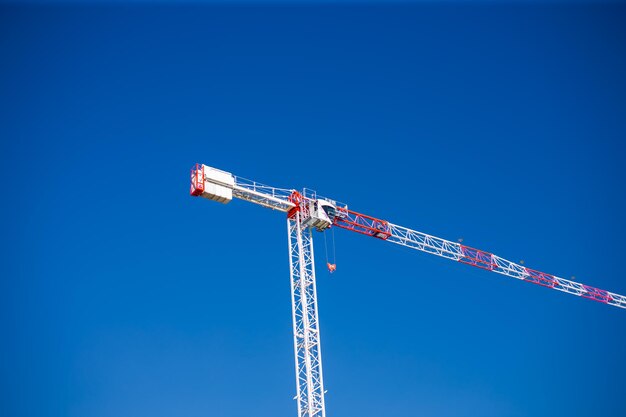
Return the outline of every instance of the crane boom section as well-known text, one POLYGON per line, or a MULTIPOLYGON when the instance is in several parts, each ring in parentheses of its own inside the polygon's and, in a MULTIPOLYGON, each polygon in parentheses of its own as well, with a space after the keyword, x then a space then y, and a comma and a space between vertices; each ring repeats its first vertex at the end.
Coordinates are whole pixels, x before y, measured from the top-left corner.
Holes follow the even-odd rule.
POLYGON ((621 295, 562 278, 525 267, 488 252, 433 236, 369 216, 339 207, 337 216, 333 225, 410 248, 467 264, 476 267, 514 278, 607 304, 626 309, 626 297, 621 295))
POLYGON ((235 176, 235 184, 233 188, 233 196, 243 200, 258 204, 268 208, 286 212, 296 206, 288 199, 294 190, 282 189, 268 186, 252 181, 235 176))
MULTIPOLYGON (((201 196, 224 203, 236 198, 288 213, 288 218, 293 218, 296 212, 307 214, 311 203, 323 201, 325 205, 332 204, 335 208, 332 220, 332 225, 348 230, 428 253, 521 280, 621 308, 626 309, 626 297, 621 295, 525 267, 488 252, 433 236, 350 210, 347 206, 328 199, 321 199, 305 190, 301 193, 295 190, 272 187, 257 182, 234 176, 229 173, 204 165, 196 164, 191 173, 191 195, 201 196)), ((317 227, 321 232, 325 229, 317 227)))
POLYGON ((531 269, 505 259, 494 254, 469 247, 459 243, 453 242, 389 223, 391 234, 386 240, 393 243, 436 255, 500 274, 585 298, 622 308, 626 308, 626 297, 621 295, 531 269))
POLYGON ((197 164, 191 170, 191 187, 190 194, 193 196, 200 196, 223 203, 227 203, 231 201, 233 197, 254 203, 269 208, 281 211, 286 212, 295 207, 294 203, 289 199, 294 190, 285 189, 268 186, 254 181, 232 175, 231 173, 223 171, 201 164, 197 164))

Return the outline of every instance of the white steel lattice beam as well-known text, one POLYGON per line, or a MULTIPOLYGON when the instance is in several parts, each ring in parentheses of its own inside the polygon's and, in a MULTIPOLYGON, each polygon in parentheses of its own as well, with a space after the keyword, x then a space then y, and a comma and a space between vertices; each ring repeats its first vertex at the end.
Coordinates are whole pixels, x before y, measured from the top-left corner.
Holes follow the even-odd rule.
POLYGON ((339 214, 335 220, 333 225, 349 230, 374 237, 417 250, 460 262, 476 267, 521 280, 621 308, 626 308, 626 297, 621 295, 562 278, 522 266, 488 252, 477 249, 393 224, 383 220, 351 211, 346 208, 338 207, 339 214))
POLYGON ((391 242, 461 262, 473 266, 500 274, 578 296, 622 308, 626 308, 626 297, 610 292, 528 268, 487 252, 472 248, 458 243, 435 237, 403 227, 388 223, 391 234, 387 240, 391 242))
POLYGON ((314 261, 313 240, 310 228, 302 228, 300 213, 298 212, 292 217, 287 219, 289 243, 290 275, 290 280, 292 303, 294 350, 296 376, 298 417, 325 417, 324 393, 317 299, 314 261))

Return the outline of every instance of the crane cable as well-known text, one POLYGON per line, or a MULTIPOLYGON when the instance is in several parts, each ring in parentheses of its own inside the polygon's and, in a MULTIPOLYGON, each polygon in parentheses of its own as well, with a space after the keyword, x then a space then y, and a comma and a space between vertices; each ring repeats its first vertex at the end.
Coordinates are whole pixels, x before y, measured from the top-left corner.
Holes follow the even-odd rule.
POLYGON ((333 263, 335 266, 336 268, 336 253, 335 236, 334 229, 335 228, 331 229, 332 235, 332 240, 333 258, 333 263))
POLYGON ((332 250, 333 254, 332 263, 330 262, 328 254, 328 245, 326 235, 324 232, 324 237, 325 249, 326 259, 327 263, 326 264, 328 269, 330 273, 333 273, 336 269, 336 258, 335 243, 334 230, 331 226, 332 234, 332 250))

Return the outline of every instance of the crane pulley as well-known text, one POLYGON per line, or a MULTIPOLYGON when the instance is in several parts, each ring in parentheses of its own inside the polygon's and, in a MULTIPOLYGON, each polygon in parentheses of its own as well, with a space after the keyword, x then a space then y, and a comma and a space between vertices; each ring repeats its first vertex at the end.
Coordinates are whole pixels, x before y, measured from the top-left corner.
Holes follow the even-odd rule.
MULTIPOLYGON (((226 204, 236 198, 287 213, 295 358, 297 389, 298 417, 325 417, 323 379, 317 305, 312 229, 323 232, 334 226, 459 262, 520 280, 621 308, 626 308, 626 297, 621 295, 525 267, 491 253, 455 242, 433 236, 350 210, 347 205, 328 198, 320 197, 313 191, 306 189, 301 191, 272 187, 234 176, 230 173, 197 163, 191 170, 191 196, 199 196, 226 204)), ((327 251, 327 267, 332 274, 336 269, 335 258, 330 262, 327 251)))

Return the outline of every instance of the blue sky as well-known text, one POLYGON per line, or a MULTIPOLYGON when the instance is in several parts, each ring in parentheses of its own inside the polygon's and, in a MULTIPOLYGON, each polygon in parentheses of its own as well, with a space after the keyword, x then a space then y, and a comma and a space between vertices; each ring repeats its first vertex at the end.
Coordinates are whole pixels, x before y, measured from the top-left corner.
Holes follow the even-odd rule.
MULTIPOLYGON (((623 4, 449 3, 444 4, 287 6, 133 5, 0 5, 0 179, 2 186, 0 404, 6 416, 189 416, 296 416, 285 216, 238 200, 226 206, 187 196, 189 168, 198 161, 278 187, 309 188, 349 204, 352 209, 492 252, 534 268, 623 294, 626 290, 623 264, 626 200, 624 193, 626 110, 626 8, 623 4)), ((331 276, 323 269, 323 238, 317 236, 318 285, 328 416, 618 416, 625 410, 626 312, 344 231, 336 230, 337 272, 331 276)))

